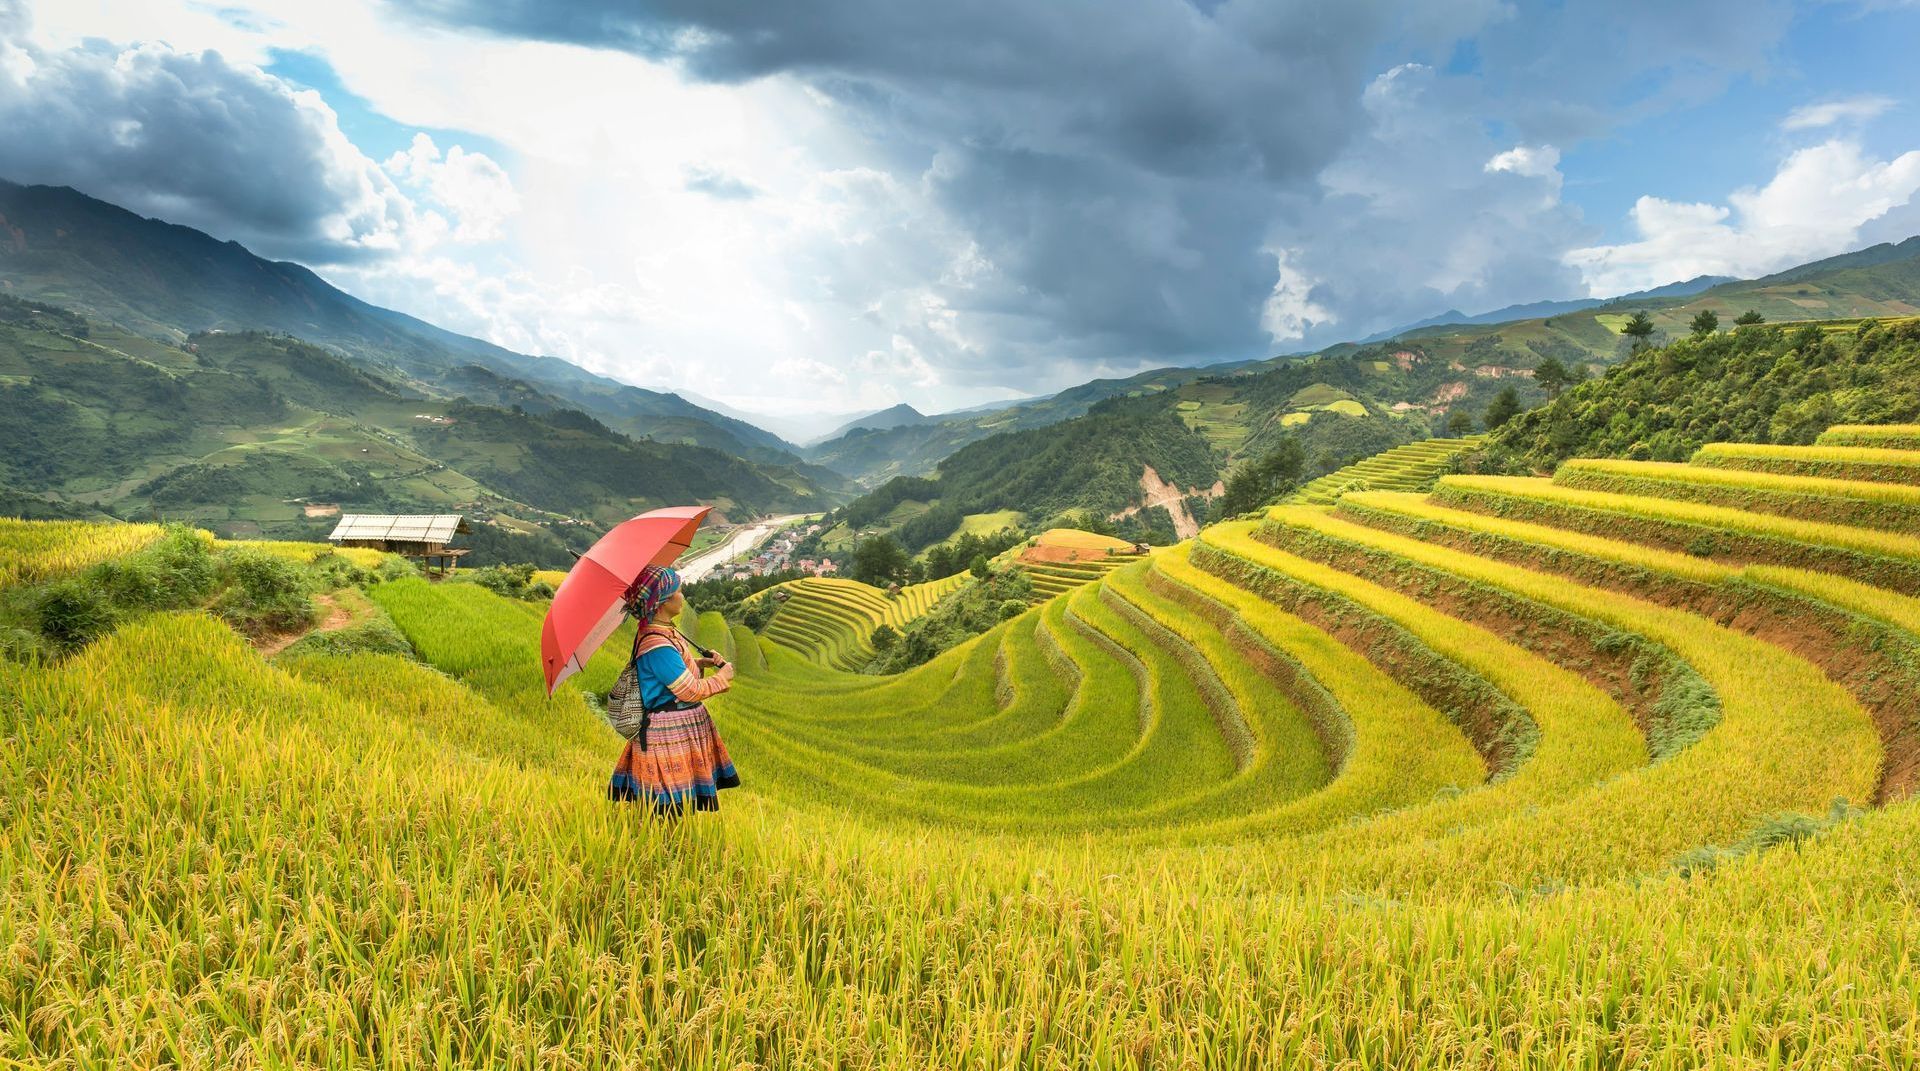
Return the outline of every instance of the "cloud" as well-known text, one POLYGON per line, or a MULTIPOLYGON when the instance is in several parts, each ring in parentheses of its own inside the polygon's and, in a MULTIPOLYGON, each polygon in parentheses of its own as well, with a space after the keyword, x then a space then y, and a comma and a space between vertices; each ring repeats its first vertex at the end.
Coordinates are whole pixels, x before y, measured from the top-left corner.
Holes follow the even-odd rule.
POLYGON ((1801 106, 1792 110, 1780 123, 1781 129, 1787 131, 1821 128, 1838 124, 1865 122, 1892 108, 1895 102, 1891 98, 1874 95, 1864 95, 1845 99, 1801 106))
POLYGON ((1532 178, 1553 177, 1558 178, 1559 151, 1550 145, 1536 147, 1518 146, 1499 153, 1487 160, 1484 169, 1487 173, 1504 172, 1532 178))
POLYGON ((1862 229, 1909 204, 1920 187, 1920 151, 1909 151, 1888 161, 1869 159, 1856 141, 1838 138, 1790 153, 1766 186, 1742 188, 1729 195, 1729 206, 1671 202, 1655 196, 1641 196, 1630 213, 1639 241, 1573 249, 1565 261, 1580 270, 1593 296, 1623 293, 1703 274, 1759 276, 1802 262, 1843 252, 1858 243, 1862 229))
POLYGON ((760 193, 752 184, 717 169, 697 166, 688 169, 685 184, 687 190, 704 194, 720 200, 750 200, 760 193))
POLYGON ((500 238, 504 221, 519 212, 520 202, 510 177, 500 165, 482 153, 468 151, 456 144, 443 155, 429 134, 416 133, 408 149, 394 154, 382 165, 391 176, 423 189, 430 200, 452 215, 456 221, 451 236, 455 241, 478 242, 500 238))
MULTIPOLYGON (((1560 152, 1661 108, 1710 96, 1735 73, 1764 76, 1790 13, 1782 0, 1515 4, 1492 0, 1361 0, 1338 6, 1272 2, 823 0, 808 5, 606 0, 241 0, 241 10, 184 0, 45 5, 66 39, 148 37, 266 64, 291 51, 330 70, 351 118, 435 131, 378 164, 343 158, 387 198, 392 253, 353 261, 323 243, 329 277, 366 297, 520 349, 549 352, 650 387, 683 386, 733 402, 829 394, 841 409, 908 401, 931 409, 1053 389, 1098 376, 1322 345, 1458 307, 1471 310, 1578 291, 1584 274, 1560 255, 1595 240, 1562 197, 1560 152), (1478 60, 1465 68, 1403 60, 1449 54, 1467 37, 1478 60), (493 155, 446 147, 472 133, 493 155)), ((279 233, 226 220, 211 196, 189 221, 226 236, 279 233)), ((142 210, 169 215, 137 176, 118 187, 142 210)), ((227 147, 226 173, 254 167, 252 146, 227 147)))
POLYGON ((0 46, 0 130, 0 174, 20 182, 65 184, 125 206, 243 242, 264 253, 324 264, 384 255, 402 248, 417 222, 410 200, 340 130, 335 114, 317 94, 296 90, 250 66, 229 63, 217 52, 177 52, 158 44, 120 49, 98 41, 71 50, 45 51, 28 42, 20 19, 0 46))
MULTIPOLYGON (((876 337, 842 351, 858 355, 902 353, 896 338, 910 339, 917 363, 852 357, 905 384, 928 381, 922 364, 956 387, 1041 389, 1082 380, 1091 368, 1131 371, 1148 365, 1249 356, 1270 345, 1268 307, 1281 280, 1268 239, 1278 209, 1306 206, 1318 178, 1366 121, 1359 101, 1380 44, 1391 37, 1441 44, 1501 11, 1487 0, 1418 4, 1366 0, 1337 8, 1234 3, 1207 12, 1164 0, 1031 4, 1010 0, 958 5, 845 0, 814 5, 658 4, 641 14, 623 2, 485 4, 435 1, 408 5, 429 22, 524 39, 620 49, 724 87, 799 85, 853 157, 837 173, 864 176, 846 195, 869 213, 815 232, 821 240, 785 250, 802 293, 855 306, 876 337)), ((686 187, 712 196, 748 183, 776 204, 783 200, 756 174, 716 170, 689 174, 686 187)), ((808 208, 836 215, 824 188, 808 208)))
MULTIPOLYGON (((1390 329, 1449 308, 1478 311, 1577 291, 1580 276, 1558 261, 1558 253, 1585 233, 1575 213, 1562 203, 1557 150, 1551 146, 1500 147, 1477 118, 1476 86, 1419 64, 1403 64, 1380 74, 1363 93, 1367 122, 1347 150, 1321 173, 1317 195, 1275 225, 1271 242, 1288 250, 1275 293, 1280 306, 1323 313, 1278 320, 1298 331, 1292 348, 1313 348, 1390 329)), ((1267 313, 1271 329, 1276 307, 1270 298, 1267 313)))

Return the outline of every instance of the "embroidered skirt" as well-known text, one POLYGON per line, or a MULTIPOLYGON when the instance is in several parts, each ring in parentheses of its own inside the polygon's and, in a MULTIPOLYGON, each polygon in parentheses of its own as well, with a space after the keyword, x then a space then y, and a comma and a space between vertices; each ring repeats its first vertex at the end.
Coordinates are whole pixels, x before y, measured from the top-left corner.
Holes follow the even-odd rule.
POLYGON ((646 735, 647 749, 643 751, 635 741, 628 742, 615 767, 608 790, 609 798, 618 801, 651 802, 658 813, 678 815, 688 807, 701 811, 719 810, 718 790, 739 786, 739 777, 704 705, 684 710, 670 710, 653 713, 646 735))

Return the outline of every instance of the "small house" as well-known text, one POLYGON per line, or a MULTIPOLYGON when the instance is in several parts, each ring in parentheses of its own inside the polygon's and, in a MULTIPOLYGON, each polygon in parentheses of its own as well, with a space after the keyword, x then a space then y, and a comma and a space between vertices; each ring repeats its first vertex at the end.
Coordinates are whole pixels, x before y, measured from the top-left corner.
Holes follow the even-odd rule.
POLYGON ((427 572, 445 574, 456 566, 458 558, 468 553, 469 548, 451 548, 447 545, 455 535, 471 533, 470 527, 462 515, 376 515, 344 514, 327 540, 337 546, 370 548, 396 554, 419 561, 427 572))

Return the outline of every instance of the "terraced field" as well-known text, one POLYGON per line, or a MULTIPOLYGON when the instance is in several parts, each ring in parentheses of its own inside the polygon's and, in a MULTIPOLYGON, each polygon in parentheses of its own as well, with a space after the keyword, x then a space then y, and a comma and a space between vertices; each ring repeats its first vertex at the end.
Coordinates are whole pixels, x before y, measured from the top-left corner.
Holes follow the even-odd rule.
MULTIPOLYGON (((883 678, 838 672, 831 628, 856 628, 873 606, 809 581, 813 633, 757 636, 709 614, 683 627, 734 656, 740 677, 711 707, 746 782, 719 817, 663 827, 596 798, 618 746, 579 690, 545 700, 537 667, 539 612, 472 586, 401 580, 371 589, 427 665, 368 655, 317 655, 270 668, 203 616, 134 623, 56 668, 0 670, 15 752, 1 760, 0 1060, 85 1063, 234 1062, 736 1067, 1909 1067, 1920 1061, 1920 893, 1920 530, 1897 448, 1831 446, 1703 451, 1692 465, 1574 462, 1552 479, 1444 476, 1432 493, 1349 489, 1334 505, 1286 504, 1088 578, 909 673, 883 678), (156 772, 127 786, 92 773, 135 767, 156 772)), ((604 690, 618 656, 602 654, 582 684, 604 690)))
POLYGON ((873 630, 883 623, 898 628, 928 612, 940 599, 958 589, 967 577, 962 574, 901 588, 896 594, 853 580, 828 577, 807 577, 779 585, 763 598, 774 598, 772 591, 788 593, 765 630, 766 638, 779 642, 818 664, 845 670, 857 670, 875 657, 870 638, 873 630))
POLYGON ((1423 491, 1431 488, 1452 458, 1479 445, 1486 436, 1468 436, 1459 438, 1429 439, 1388 450, 1310 481, 1292 496, 1292 501, 1323 505, 1333 504, 1343 492, 1355 490, 1423 491))

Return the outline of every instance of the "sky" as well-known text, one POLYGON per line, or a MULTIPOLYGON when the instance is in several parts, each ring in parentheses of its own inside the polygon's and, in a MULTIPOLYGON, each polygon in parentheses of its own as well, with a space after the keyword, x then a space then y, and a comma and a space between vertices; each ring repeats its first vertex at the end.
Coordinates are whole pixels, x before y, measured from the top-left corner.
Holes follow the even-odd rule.
POLYGON ((1920 2, 1893 0, 1660 0, 1247 2, 1243 0, 764 0, 0 0, 0 178, 63 185, 302 264, 355 295, 521 351, 555 355, 638 386, 691 392, 750 412, 801 418, 911 404, 928 413, 1047 393, 1099 376, 1308 351, 1443 312, 1580 296, 1604 297, 1704 274, 1750 276, 1920 231, 1920 2))

